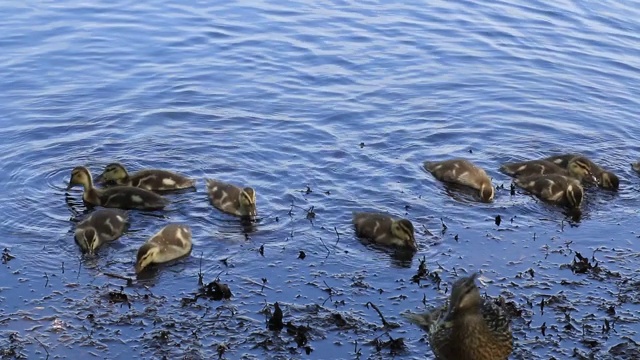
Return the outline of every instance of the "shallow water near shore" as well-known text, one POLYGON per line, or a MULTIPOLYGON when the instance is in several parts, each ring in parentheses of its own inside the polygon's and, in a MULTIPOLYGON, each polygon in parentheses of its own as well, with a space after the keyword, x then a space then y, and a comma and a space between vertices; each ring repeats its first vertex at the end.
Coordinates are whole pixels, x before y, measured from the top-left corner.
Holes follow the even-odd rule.
POLYGON ((2 256, 0 271, 0 354, 6 358, 46 358, 341 359, 433 358, 424 332, 401 316, 405 311, 425 311, 443 303, 455 278, 479 270, 481 292, 504 298, 511 310, 515 346, 511 359, 632 359, 640 357, 640 243, 637 229, 640 178, 629 165, 640 158, 639 86, 640 70, 640 10, 631 3, 559 1, 366 2, 328 1, 313 5, 297 1, 224 3, 62 1, 0 5, 5 20, 0 25, 0 125, 2 256), (196 190, 165 195, 172 203, 162 212, 131 211, 129 232, 92 258, 83 257, 73 239, 74 223, 87 212, 79 188, 66 190, 73 166, 85 165, 97 176, 108 163, 120 161, 132 171, 149 167, 173 170, 197 179, 196 190), (511 179, 497 170, 502 163, 567 152, 582 153, 621 178, 619 192, 588 188, 579 222, 521 191, 510 194, 511 179), (350 220, 353 211, 384 211, 413 221, 420 250, 409 260, 355 238, 350 220), (189 256, 135 277, 134 262, 138 246, 169 222, 187 222, 193 231, 193 251, 189 256), (493 203, 477 203, 470 194, 438 182, 422 168, 422 161, 464 157, 485 168, 498 188, 493 203), (205 177, 255 187, 260 220, 250 228, 212 208, 206 196, 205 177), (266 327, 276 301, 293 327, 277 332, 266 327), (215 280, 230 287, 231 299, 220 299, 201 289, 215 280), (431 277, 412 281, 423 259, 431 277))

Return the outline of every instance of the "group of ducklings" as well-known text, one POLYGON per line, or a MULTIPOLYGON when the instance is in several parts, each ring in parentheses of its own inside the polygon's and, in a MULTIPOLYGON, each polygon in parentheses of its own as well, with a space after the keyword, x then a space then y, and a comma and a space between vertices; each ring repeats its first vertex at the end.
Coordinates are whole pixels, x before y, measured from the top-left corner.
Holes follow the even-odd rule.
MULTIPOLYGON (((91 172, 85 166, 78 166, 72 170, 68 188, 83 186, 83 201, 90 206, 99 206, 103 208, 94 211, 77 224, 74 236, 76 241, 82 250, 92 256, 98 248, 117 239, 125 232, 128 225, 128 216, 124 210, 162 210, 170 203, 161 193, 183 190, 195 187, 195 181, 181 174, 166 170, 148 169, 129 174, 122 164, 113 163, 106 166, 103 173, 96 179, 104 184, 104 188, 95 188, 91 172)), ((175 260, 188 255, 192 249, 192 238, 190 226, 184 224, 171 223, 165 226, 145 242, 138 250, 135 265, 135 271, 138 275, 151 264, 160 264, 175 260)), ((255 191, 248 187, 242 188, 236 185, 213 179, 206 179, 208 197, 215 208, 234 215, 251 217, 256 215, 255 206, 255 191)))
MULTIPOLYGON (((478 273, 455 281, 447 304, 427 314, 407 314, 408 319, 428 330, 430 346, 437 358, 445 360, 458 359, 489 360, 507 359, 513 348, 513 340, 509 320, 500 307, 490 300, 482 297, 475 283, 478 273)), ((95 188, 89 169, 81 166, 73 169, 69 186, 84 186, 83 200, 92 205, 107 208, 95 211, 77 225, 76 240, 85 251, 92 253, 102 244, 117 239, 124 231, 127 218, 125 213, 118 209, 159 210, 168 205, 168 201, 158 193, 195 187, 195 181, 177 173, 164 170, 143 170, 130 175, 121 164, 114 163, 106 166, 99 178, 108 186, 102 189, 95 188)), ((541 159, 503 164, 500 168, 502 172, 514 177, 514 184, 543 200, 572 208, 580 208, 584 195, 583 184, 594 184, 605 189, 618 190, 619 178, 582 155, 564 154, 541 159)), ((383 213, 367 212, 354 212, 352 220, 356 235, 377 244, 414 252, 418 249, 411 221, 383 213)), ((144 243, 138 251, 135 269, 137 274, 150 264, 167 262, 191 253, 191 231, 187 225, 170 223, 144 243)), ((466 159, 458 158, 441 161, 425 161, 423 167, 441 182, 457 184, 477 190, 481 201, 489 202, 494 199, 495 189, 490 178, 484 170, 466 159)), ((206 179, 208 197, 214 207, 226 213, 243 217, 256 217, 256 195, 254 189, 235 185, 212 179, 206 179)), ((640 162, 636 168, 640 173, 640 162)))
MULTIPOLYGON (((500 167, 500 171, 515 178, 514 184, 534 195, 542 200, 575 209, 580 208, 584 195, 584 186, 595 185, 602 188, 616 191, 619 187, 619 178, 613 173, 604 169, 586 157, 578 154, 563 154, 544 158, 519 162, 506 163, 500 167)), ((441 181, 467 186, 479 191, 479 196, 482 201, 489 202, 493 200, 495 190, 489 177, 483 169, 465 159, 453 159, 449 160, 424 163, 424 168, 441 181)))
MULTIPOLYGON (((479 290, 475 283, 478 273, 473 273, 454 282, 447 304, 425 314, 404 314, 408 319, 424 328, 429 333, 429 344, 436 358, 444 360, 459 359, 486 360, 500 360, 507 359, 513 350, 513 338, 509 319, 501 308, 491 299, 481 297, 479 290)), ((586 157, 578 154, 563 154, 540 159, 502 164, 500 168, 501 172, 514 177, 514 184, 545 201, 574 209, 579 209, 584 197, 583 185, 596 185, 604 189, 619 190, 619 178, 611 172, 604 169, 586 157)), ((489 202, 493 200, 495 191, 490 178, 484 170, 466 159, 457 158, 441 161, 424 161, 424 168, 440 181, 461 185, 477 190, 481 201, 489 202)), ((640 172, 640 163, 632 164, 633 169, 640 172)))

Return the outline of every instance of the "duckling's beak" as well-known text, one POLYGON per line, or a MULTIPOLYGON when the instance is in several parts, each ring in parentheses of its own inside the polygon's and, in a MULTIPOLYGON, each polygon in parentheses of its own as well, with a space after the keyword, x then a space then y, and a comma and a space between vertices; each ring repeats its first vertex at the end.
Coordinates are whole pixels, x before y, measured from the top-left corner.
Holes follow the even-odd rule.
POLYGON ((135 266, 135 273, 138 274, 140 273, 145 269, 143 268, 141 263, 136 263, 135 266))
POLYGON ((454 313, 455 313, 453 309, 449 309, 446 314, 443 320, 446 322, 451 321, 452 321, 454 317, 454 313))
POLYGON ((417 243, 415 239, 416 238, 412 236, 411 239, 410 243, 409 241, 409 246, 412 251, 417 251, 418 249, 417 243))
POLYGON ((96 177, 94 181, 97 183, 102 183, 104 182, 103 178, 104 180, 104 173, 102 173, 96 177))
POLYGON ((68 184, 67 188, 65 189, 68 190, 74 187, 76 184, 70 181, 68 184))

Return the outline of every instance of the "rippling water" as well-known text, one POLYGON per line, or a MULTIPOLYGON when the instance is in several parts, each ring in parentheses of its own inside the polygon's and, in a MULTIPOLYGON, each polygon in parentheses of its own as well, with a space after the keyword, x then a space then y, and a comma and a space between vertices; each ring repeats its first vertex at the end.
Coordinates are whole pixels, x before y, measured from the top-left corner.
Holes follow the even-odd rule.
POLYGON ((639 156, 640 3, 633 1, 409 1, 242 2, 216 2, 30 1, 1 4, 0 45, 1 202, 3 235, 0 245, 14 256, 0 271, 0 346, 6 356, 35 358, 89 356, 100 358, 213 358, 224 344, 226 358, 358 358, 388 358, 390 349, 377 350, 369 341, 403 337, 406 347, 400 358, 432 357, 423 333, 399 316, 405 310, 415 311, 441 304, 455 275, 480 269, 489 280, 482 290, 512 300, 523 314, 513 321, 516 348, 512 359, 566 358, 576 353, 601 359, 633 358, 618 351, 638 337, 639 322, 637 206, 638 177, 628 165, 639 156), (65 191, 73 166, 86 165, 96 174, 113 160, 132 168, 170 168, 198 179, 197 191, 171 195, 172 205, 161 214, 133 213, 131 231, 93 260, 83 259, 72 237, 75 218, 84 212, 79 190, 65 191), (620 192, 590 191, 581 222, 568 224, 561 211, 522 194, 509 196, 510 179, 496 170, 502 162, 540 157, 561 152, 582 152, 621 177, 620 192), (131 306, 111 303, 107 294, 126 284, 103 273, 131 276, 137 247, 168 221, 185 221, 193 227, 194 249, 189 259, 160 268, 149 277, 124 288, 131 306), (420 252, 410 261, 401 261, 356 240, 349 222, 352 209, 387 211, 411 219, 420 231, 420 252), (422 160, 466 156, 486 169, 500 189, 493 204, 480 204, 446 188, 421 169, 422 160), (237 221, 214 210, 206 199, 204 177, 215 177, 256 187, 262 221, 246 236, 237 221), (290 334, 267 331, 264 310, 277 300, 283 306, 285 321, 318 326, 309 335, 310 354, 297 347, 290 334), (180 303, 197 290, 200 270, 207 282, 219 277, 235 294, 230 301, 199 300, 194 306, 180 303), (576 251, 599 262, 605 274, 574 274, 568 267, 576 251), (410 282, 423 255, 430 270, 439 270, 444 284, 410 282), (371 300, 387 318, 402 327, 386 332, 374 310, 364 306, 371 300), (334 324, 336 313, 348 320, 350 327, 334 324), (312 207, 317 217, 310 222, 306 211, 312 207), (601 332, 606 320, 616 331, 601 332))

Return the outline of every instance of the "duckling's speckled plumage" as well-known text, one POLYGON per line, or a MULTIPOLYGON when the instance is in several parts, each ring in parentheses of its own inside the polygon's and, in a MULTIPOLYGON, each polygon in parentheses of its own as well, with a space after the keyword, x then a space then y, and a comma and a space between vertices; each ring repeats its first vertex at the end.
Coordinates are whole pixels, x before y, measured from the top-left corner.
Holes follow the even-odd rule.
POLYGON ((228 183, 213 179, 206 179, 208 197, 212 205, 220 211, 230 214, 243 217, 257 216, 256 203, 256 194, 254 189, 250 187, 246 187, 242 188, 238 186, 228 183))
POLYGON ((417 245, 414 234, 414 228, 412 223, 406 219, 396 219, 387 214, 377 213, 354 212, 352 220, 356 231, 357 236, 369 239, 375 243, 382 245, 389 246, 415 251, 417 250, 417 245))
POLYGON ((192 236, 190 226, 182 224, 168 224, 149 239, 140 247, 137 253, 135 268, 136 273, 140 273, 151 264, 158 264, 168 262, 184 256, 190 253, 192 249, 192 236))
POLYGON ((591 172, 595 177, 599 186, 605 189, 615 190, 619 190, 619 178, 613 173, 604 169, 583 155, 577 154, 562 154, 548 157, 544 159, 566 168, 570 162, 579 159, 590 167, 591 172))
POLYGON ((187 189, 195 186, 195 180, 189 178, 183 175, 171 171, 155 169, 145 169, 129 174, 124 166, 118 163, 111 163, 106 166, 103 173, 97 178, 106 183, 112 183, 123 186, 131 186, 145 189, 151 191, 166 191, 187 189))
POLYGON ((578 158, 574 161, 570 162, 566 168, 547 160, 534 160, 519 162, 515 162, 503 164, 499 170, 508 175, 515 177, 524 177, 538 175, 557 174, 575 178, 586 183, 594 183, 596 180, 591 171, 589 166, 578 158))
POLYGON ((104 189, 99 189, 94 187, 92 178, 89 171, 86 167, 80 166, 72 170, 69 188, 80 184, 84 189, 83 196, 83 200, 91 205, 112 208, 148 210, 159 210, 164 208, 169 202, 161 196, 150 191, 139 188, 126 186, 117 186, 104 189))
POLYGON ((443 161, 425 161, 423 164, 424 168, 432 174, 437 179, 444 182, 454 183, 470 187, 479 191, 480 198, 485 202, 489 202, 493 200, 495 191, 490 178, 484 170, 466 159, 452 159, 443 161))
POLYGON ((578 180, 574 178, 556 174, 548 174, 544 175, 536 175, 516 178, 513 183, 543 200, 565 206, 571 208, 579 208, 582 202, 584 196, 584 192, 583 188, 578 180))
POLYGON ((404 314, 408 319, 428 331, 430 347, 438 360, 502 360, 507 359, 513 350, 513 339, 509 319, 503 310, 490 299, 481 297, 479 290, 475 283, 477 272, 470 276, 459 279, 453 285, 448 303, 426 314, 404 314))
POLYGON ((125 230, 127 225, 128 219, 126 212, 116 209, 100 209, 94 211, 77 224, 75 231, 75 240, 84 252, 93 255, 98 248, 104 244, 116 240, 121 236, 125 230))

